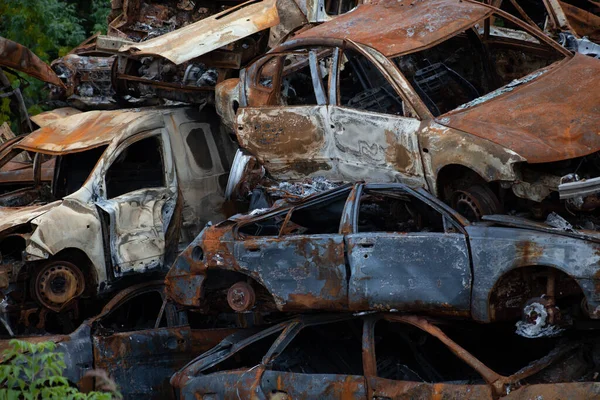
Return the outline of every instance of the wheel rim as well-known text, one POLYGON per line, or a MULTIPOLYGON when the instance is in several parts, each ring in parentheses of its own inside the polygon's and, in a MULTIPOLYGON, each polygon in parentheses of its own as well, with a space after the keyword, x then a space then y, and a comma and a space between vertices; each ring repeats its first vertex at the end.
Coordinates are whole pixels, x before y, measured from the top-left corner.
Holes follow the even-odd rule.
POLYGON ((54 262, 42 268, 36 276, 35 287, 35 294, 39 302, 44 306, 50 309, 58 311, 66 304, 83 293, 85 286, 85 280, 83 274, 79 268, 72 264, 67 262, 54 262))
POLYGON ((230 287, 227 294, 227 300, 229 305, 234 311, 239 312, 247 311, 253 307, 255 302, 255 294, 254 290, 248 283, 244 282, 238 282, 230 287))
POLYGON ((463 191, 459 191, 455 194, 454 207, 461 215, 465 216, 468 220, 473 221, 480 221, 483 215, 482 206, 476 198, 467 192, 463 191))

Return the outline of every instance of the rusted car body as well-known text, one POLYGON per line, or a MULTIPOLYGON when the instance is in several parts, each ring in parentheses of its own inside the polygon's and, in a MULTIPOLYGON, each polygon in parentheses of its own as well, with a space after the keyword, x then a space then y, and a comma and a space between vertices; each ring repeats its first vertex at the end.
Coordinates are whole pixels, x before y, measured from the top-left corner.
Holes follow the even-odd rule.
POLYGON ((35 300, 46 310, 60 311, 73 305, 73 300, 81 296, 95 296, 115 289, 121 279, 129 275, 160 271, 176 252, 180 241, 184 245, 194 238, 207 221, 223 219, 223 192, 235 146, 226 134, 221 133, 212 108, 174 107, 76 113, 53 121, 4 149, 0 155, 0 168, 26 152, 34 159, 29 169, 34 181, 0 194, 0 252, 2 256, 0 268, 0 285, 8 303, 4 311, 29 314, 40 306, 30 301, 35 300), (42 164, 54 161, 52 186, 41 180, 42 164))
POLYGON ((322 176, 335 180, 400 181, 414 187, 424 187, 471 218, 512 209, 531 211, 538 218, 553 210, 591 216, 596 208, 599 170, 594 165, 600 146, 596 133, 599 102, 598 92, 586 89, 600 77, 600 61, 579 54, 573 55, 534 28, 489 5, 469 1, 433 0, 411 3, 384 0, 358 6, 355 10, 302 32, 245 68, 239 80, 228 80, 216 86, 217 110, 226 125, 235 130, 240 146, 257 159, 275 180, 297 180, 309 176, 322 176), (533 41, 494 35, 493 23, 501 18, 526 33, 533 41))
MULTIPOLYGON (((164 286, 160 280, 134 285, 120 292, 110 300, 98 315, 83 322, 73 333, 66 335, 19 337, 20 340, 35 342, 44 341, 54 341, 57 345, 57 351, 64 354, 66 367, 64 375, 71 383, 78 384, 87 371, 94 369, 102 369, 107 371, 118 386, 125 399, 176 399, 169 383, 170 376, 197 355, 210 349, 226 337, 236 332, 234 328, 206 329, 190 329, 185 312, 179 311, 170 303, 165 303, 164 286)), ((9 340, 1 340, 0 349, 9 348, 9 340)))
POLYGON ((600 3, 593 0, 585 1, 569 0, 565 1, 553 0, 526 1, 510 0, 493 0, 491 4, 509 12, 532 25, 540 28, 546 33, 571 49, 582 53, 600 57, 600 45, 596 44, 600 41, 600 3))
POLYGON ((126 0, 112 2, 113 9, 107 35, 97 35, 87 40, 66 56, 54 61, 52 67, 64 82, 68 90, 57 97, 66 96, 73 105, 82 108, 116 108, 125 101, 148 104, 161 98, 192 103, 213 102, 215 83, 229 77, 237 76, 237 72, 244 64, 265 51, 269 45, 275 45, 290 32, 308 21, 293 0, 233 1, 218 1, 205 4, 199 2, 126 0))
POLYGON ((600 236, 590 231, 565 230, 509 216, 487 216, 487 222, 470 223, 462 216, 422 189, 413 190, 402 184, 357 184, 345 186, 278 207, 237 216, 204 230, 176 260, 166 278, 168 296, 180 305, 216 310, 277 310, 281 311, 332 310, 338 311, 399 310, 473 319, 480 322, 519 319, 527 306, 534 304, 543 315, 544 324, 560 324, 568 313, 575 318, 600 318, 599 275, 600 236))
POLYGON ((213 349, 197 358, 172 377, 171 383, 180 390, 181 399, 236 399, 241 398, 280 399, 436 399, 443 398, 482 399, 503 398, 510 399, 537 398, 550 399, 573 398, 600 398, 600 384, 592 382, 537 384, 526 384, 527 380, 557 361, 573 348, 559 350, 509 376, 501 376, 455 342, 438 327, 427 320, 413 316, 384 314, 352 319, 347 316, 304 316, 270 327, 255 335, 237 340, 227 339, 213 349), (419 351, 422 343, 438 346, 436 354, 424 354, 419 351), (419 344, 401 345, 412 328, 412 337, 420 337, 419 344), (337 324, 337 330, 333 334, 327 330, 337 324), (410 362, 413 353, 419 362, 410 362))

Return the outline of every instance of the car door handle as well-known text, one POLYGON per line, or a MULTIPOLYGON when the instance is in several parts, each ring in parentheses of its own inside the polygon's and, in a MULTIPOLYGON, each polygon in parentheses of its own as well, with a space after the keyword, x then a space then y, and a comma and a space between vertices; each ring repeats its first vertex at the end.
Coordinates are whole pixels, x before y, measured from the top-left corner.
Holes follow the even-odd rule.
POLYGON ((362 248, 373 248, 374 246, 374 242, 370 242, 366 241, 365 242, 361 242, 357 243, 358 246, 362 248))
POLYGON ((259 247, 246 247, 247 251, 253 253, 260 252, 261 248, 259 247))

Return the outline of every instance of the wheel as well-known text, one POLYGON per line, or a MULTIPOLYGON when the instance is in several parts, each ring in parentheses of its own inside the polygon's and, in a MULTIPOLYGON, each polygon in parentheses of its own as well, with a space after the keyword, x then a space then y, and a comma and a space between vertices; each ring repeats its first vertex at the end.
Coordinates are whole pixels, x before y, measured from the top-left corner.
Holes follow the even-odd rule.
POLYGON ((452 195, 451 205, 459 213, 471 221, 480 221, 483 215, 487 215, 499 213, 501 212, 501 207, 499 201, 494 193, 489 187, 481 185, 474 185, 465 190, 455 190, 452 195))
POLYGON ((85 278, 81 270, 72 263, 64 261, 52 261, 38 269, 32 281, 32 294, 40 304, 49 309, 57 312, 74 299, 82 295, 85 289, 85 278))
POLYGON ((229 305, 234 311, 238 312, 242 312, 250 310, 254 306, 256 298, 255 292, 253 288, 248 283, 244 282, 237 282, 230 287, 227 293, 227 301, 229 305))

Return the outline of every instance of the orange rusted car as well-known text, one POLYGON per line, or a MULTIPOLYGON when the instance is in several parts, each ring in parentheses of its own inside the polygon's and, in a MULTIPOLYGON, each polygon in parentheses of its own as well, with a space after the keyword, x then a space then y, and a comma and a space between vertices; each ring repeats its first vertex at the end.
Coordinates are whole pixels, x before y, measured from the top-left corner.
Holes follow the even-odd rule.
POLYGON ((216 88, 218 113, 236 134, 241 147, 263 165, 269 176, 281 181, 321 176, 336 180, 400 181, 414 187, 424 187, 470 218, 509 210, 526 211, 541 219, 554 210, 594 230, 600 198, 600 139, 597 126, 600 116, 600 93, 590 89, 600 84, 600 60, 567 51, 537 29, 492 6, 468 0, 382 0, 360 5, 354 10, 299 34, 254 62, 242 72, 241 78, 224 81, 216 88), (498 26, 510 27, 520 35, 498 34, 498 26))

